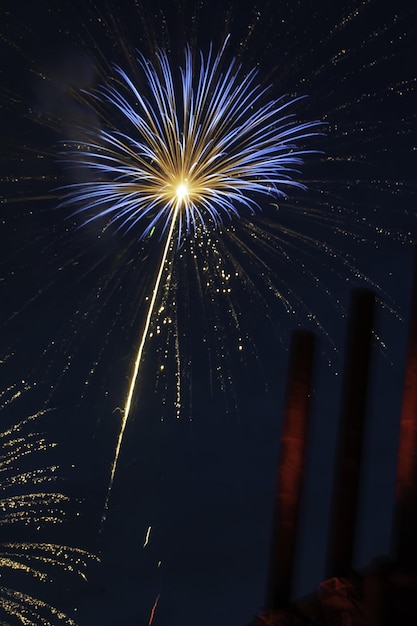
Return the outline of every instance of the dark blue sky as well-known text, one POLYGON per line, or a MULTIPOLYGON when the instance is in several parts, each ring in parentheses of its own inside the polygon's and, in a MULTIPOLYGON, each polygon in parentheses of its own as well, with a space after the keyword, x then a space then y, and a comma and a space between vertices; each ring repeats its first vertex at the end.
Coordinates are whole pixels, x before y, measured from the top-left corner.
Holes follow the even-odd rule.
POLYGON ((388 550, 397 422, 401 391, 415 228, 415 68, 416 14, 412 0, 385 7, 378 3, 302 1, 296 2, 223 3, 149 2, 138 10, 133 3, 70 2, 33 4, 16 2, 1 10, 2 54, 3 187, 1 289, 3 385, 25 379, 38 389, 20 404, 22 417, 46 405, 55 409, 43 423, 48 436, 57 443, 64 488, 75 501, 82 500, 80 519, 73 523, 70 513, 61 540, 101 554, 102 566, 72 592, 52 586, 43 592, 50 602, 77 616, 79 626, 148 625, 151 607, 159 594, 154 626, 223 626, 248 622, 263 605, 280 424, 290 331, 298 326, 312 328, 319 336, 312 434, 296 590, 301 595, 314 589, 323 574, 328 502, 344 348, 345 314, 353 285, 375 287, 380 295, 367 443, 368 464, 364 483, 356 566, 388 550), (160 249, 157 241, 139 244, 135 233, 126 237, 104 224, 81 228, 59 205, 59 186, 74 182, 74 174, 61 163, 62 141, 76 137, 76 125, 97 125, 99 117, 73 96, 81 89, 92 90, 105 79, 113 62, 135 73, 134 49, 152 57, 156 46, 168 48, 173 64, 181 62, 185 43, 196 49, 219 46, 229 32, 228 58, 237 55, 245 71, 257 66, 260 82, 271 85, 271 94, 309 95, 294 111, 301 120, 323 119, 328 133, 309 146, 325 153, 308 157, 301 176, 309 190, 294 192, 277 210, 266 203, 263 215, 229 226, 217 238, 226 271, 241 267, 240 278, 231 279, 232 295, 211 297, 225 284, 217 274, 218 260, 211 259, 212 286, 201 294, 189 246, 184 245, 175 262, 176 305, 167 297, 179 341, 182 402, 179 420, 175 410, 178 360, 174 335, 168 331, 149 341, 116 476, 106 523, 99 529, 118 429, 118 410, 123 401, 160 249), (163 375, 159 372, 165 348, 169 351, 163 375), (238 337, 243 337, 243 355, 235 349, 238 337), (147 547, 142 547, 149 525, 152 529, 147 547), (250 253, 235 242, 250 242, 250 253), (239 323, 230 314, 232 303, 239 323))

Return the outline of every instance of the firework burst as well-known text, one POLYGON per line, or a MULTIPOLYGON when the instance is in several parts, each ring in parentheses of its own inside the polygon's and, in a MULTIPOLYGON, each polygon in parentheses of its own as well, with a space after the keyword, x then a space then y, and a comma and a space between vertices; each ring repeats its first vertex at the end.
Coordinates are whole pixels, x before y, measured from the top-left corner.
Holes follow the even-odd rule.
POLYGON ((178 237, 185 231, 196 232, 198 226, 219 225, 227 218, 238 216, 241 206, 252 212, 260 209, 258 198, 265 195, 274 198, 285 196, 285 188, 289 186, 305 188, 295 177, 306 151, 299 148, 300 141, 317 134, 318 121, 297 124, 290 110, 295 101, 283 98, 264 102, 266 91, 256 83, 257 71, 246 73, 234 62, 222 69, 223 48, 215 57, 210 49, 206 59, 201 52, 199 62, 195 64, 190 48, 185 50, 185 65, 180 72, 180 87, 165 52, 161 51, 157 54, 158 64, 154 65, 141 56, 138 61, 143 72, 149 93, 147 98, 122 69, 115 67, 121 85, 101 87, 95 97, 118 110, 129 127, 129 134, 109 128, 92 133, 84 144, 76 143, 71 156, 84 167, 88 177, 82 182, 72 186, 64 204, 80 204, 79 212, 88 213, 85 223, 105 216, 127 231, 139 224, 139 238, 145 237, 161 224, 166 228, 178 216, 178 237))
MULTIPOLYGON (((45 411, 39 411, 12 425, 0 433, 1 450, 0 459, 0 524, 3 534, 11 527, 22 526, 39 531, 47 525, 54 525, 62 523, 65 517, 64 507, 68 502, 68 497, 54 490, 50 486, 57 478, 57 465, 29 469, 22 469, 29 459, 53 448, 54 444, 48 443, 43 436, 35 432, 31 428, 45 411)), ((0 543, 0 573, 18 577, 23 574, 43 583, 53 583, 57 570, 77 574, 86 580, 87 563, 97 559, 94 555, 82 549, 54 543, 17 541, 9 541, 0 543)), ((58 623, 75 626, 74 620, 47 602, 17 589, 0 586, 0 624, 43 624, 47 626, 58 623), (7 622, 1 621, 6 616, 7 622)), ((0 410, 5 409, 31 388, 25 384, 23 388, 13 385, 0 392, 0 410)))
POLYGON ((80 205, 76 212, 87 214, 83 224, 105 217, 126 231, 139 225, 139 240, 151 234, 160 226, 167 234, 131 377, 110 477, 110 484, 105 506, 106 511, 144 349, 155 307, 165 266, 176 228, 178 245, 183 234, 194 234, 222 224, 224 219, 238 216, 242 207, 251 213, 261 209, 259 197, 277 198, 285 196, 285 187, 306 188, 295 176, 308 151, 299 147, 302 141, 318 134, 319 121, 297 123, 289 110, 296 100, 281 99, 264 102, 267 90, 257 85, 255 69, 246 74, 233 62, 222 70, 222 58, 227 39, 220 52, 214 56, 211 47, 206 59, 201 52, 198 65, 194 63, 190 48, 185 49, 185 65, 180 71, 180 87, 176 88, 177 82, 166 54, 162 50, 157 53, 158 65, 154 65, 141 56, 138 61, 145 77, 149 96, 145 96, 121 68, 114 68, 125 89, 111 85, 100 88, 93 99, 114 107, 128 124, 131 133, 105 128, 96 133, 85 132, 86 142, 69 143, 73 148, 71 157, 85 169, 87 178, 71 187, 62 205, 80 205))

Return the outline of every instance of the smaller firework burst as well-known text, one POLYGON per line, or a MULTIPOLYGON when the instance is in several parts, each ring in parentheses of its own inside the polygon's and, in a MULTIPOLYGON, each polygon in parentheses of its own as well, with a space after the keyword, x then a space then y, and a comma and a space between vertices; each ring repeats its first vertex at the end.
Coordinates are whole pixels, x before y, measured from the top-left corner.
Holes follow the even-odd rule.
MULTIPOLYGON (((0 525, 4 531, 11 526, 23 525, 31 530, 39 530, 49 524, 62 523, 65 517, 65 505, 68 501, 68 497, 55 491, 51 487, 57 476, 57 466, 53 465, 41 468, 22 469, 23 465, 28 466, 28 460, 35 459, 55 445, 47 442, 43 436, 33 431, 32 428, 45 411, 38 411, 6 429, 0 433, 1 450, 0 457, 0 525)), ((21 542, 10 541, 0 544, 0 573, 11 574, 15 577, 23 574, 45 583, 54 583, 54 572, 63 571, 74 573, 86 579, 87 563, 98 559, 83 549, 53 543, 21 542)), ((59 623, 75 626, 73 619, 45 601, 16 589, 0 586, 0 624, 26 624, 30 625, 41 624, 48 626, 59 623)), ((30 389, 27 384, 21 388, 14 385, 0 392, 0 410, 3 410, 30 389)))

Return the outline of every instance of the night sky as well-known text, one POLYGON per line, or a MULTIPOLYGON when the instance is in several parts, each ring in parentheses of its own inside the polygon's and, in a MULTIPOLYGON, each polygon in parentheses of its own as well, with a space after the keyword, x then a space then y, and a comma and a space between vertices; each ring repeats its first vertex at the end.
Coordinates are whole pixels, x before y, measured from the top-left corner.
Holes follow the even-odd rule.
POLYGON ((415 240, 416 102, 417 11, 412 0, 331 2, 323 0, 236 2, 206 1, 74 2, 9 2, 0 11, 1 53, 1 204, 0 306, 2 329, 0 351, 1 388, 28 386, 29 391, 1 408, 2 428, 46 408, 35 429, 58 446, 29 461, 59 464, 57 489, 70 497, 63 525, 1 527, 8 540, 49 540, 86 549, 102 558, 87 571, 88 582, 58 575, 55 583, 39 585, 29 578, 1 583, 38 596, 73 617, 79 625, 242 626, 263 608, 280 429, 290 334, 297 327, 313 329, 318 338, 312 432, 295 589, 297 597, 312 591, 323 577, 330 487, 339 405, 347 311, 352 287, 363 286, 376 290, 378 299, 366 458, 355 565, 359 568, 389 550, 396 446, 415 240), (65 163, 66 141, 78 139, 80 127, 118 127, 120 117, 87 105, 80 93, 93 91, 112 77, 115 62, 142 85, 135 49, 152 60, 158 47, 166 50, 174 68, 183 64, 183 50, 218 50, 229 33, 225 62, 236 56, 244 74, 256 66, 260 83, 269 87, 270 98, 307 96, 293 108, 298 121, 323 120, 325 135, 307 140, 304 148, 317 151, 307 156, 299 177, 308 190, 287 190, 288 199, 274 203, 267 197, 258 216, 247 214, 173 250, 172 277, 165 284, 146 347, 105 521, 102 517, 124 400, 163 244, 158 233, 142 242, 134 229, 124 236, 106 219, 82 226, 82 219, 60 204, 64 186, 79 181, 79 171, 65 163))

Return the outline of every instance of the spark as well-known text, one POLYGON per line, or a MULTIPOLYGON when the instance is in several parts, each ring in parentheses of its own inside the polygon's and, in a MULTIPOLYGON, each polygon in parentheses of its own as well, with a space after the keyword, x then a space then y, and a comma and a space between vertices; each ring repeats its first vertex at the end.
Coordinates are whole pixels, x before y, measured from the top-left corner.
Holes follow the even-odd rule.
POLYGON ((160 594, 158 594, 156 598, 151 611, 150 618, 148 624, 148 626, 152 626, 151 625, 153 622, 154 617, 157 607, 160 598, 160 594))
POLYGON ((206 59, 200 52, 199 63, 194 63, 191 48, 185 49, 185 65, 180 69, 181 89, 176 88, 176 80, 166 54, 159 50, 155 66, 141 55, 137 61, 145 76, 149 94, 144 94, 120 67, 115 68, 119 85, 121 80, 124 91, 109 84, 102 86, 93 96, 93 101, 109 105, 131 126, 131 134, 110 128, 93 131, 85 129, 85 141, 72 142, 69 160, 81 166, 85 180, 68 187, 61 206, 77 205, 75 213, 82 215, 84 225, 100 218, 110 221, 126 232, 137 226, 139 240, 153 236, 156 229, 167 233, 129 384, 114 454, 102 520, 106 517, 119 458, 146 343, 175 230, 178 248, 184 236, 199 236, 202 231, 221 227, 225 220, 239 217, 241 210, 253 214, 261 210, 259 199, 286 197, 285 187, 306 189, 296 176, 305 155, 312 151, 299 148, 300 143, 319 133, 320 121, 297 123, 289 108, 300 98, 289 100, 284 97, 265 101, 267 90, 256 83, 257 70, 246 72, 234 61, 222 70, 222 60, 227 41, 227 37, 219 53, 214 56, 211 47, 206 59))
POLYGON ((143 545, 143 549, 144 548, 148 545, 151 532, 152 527, 150 526, 149 526, 146 533, 145 540, 143 545))

